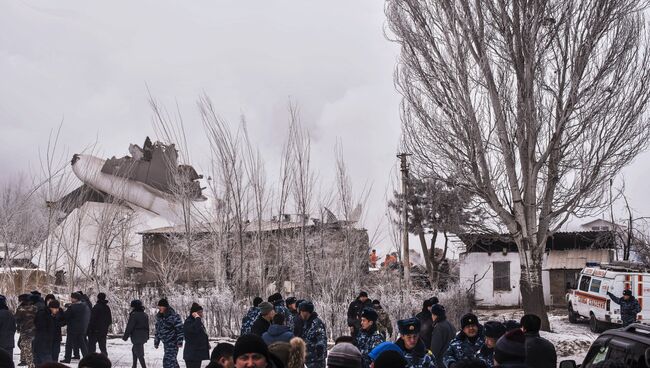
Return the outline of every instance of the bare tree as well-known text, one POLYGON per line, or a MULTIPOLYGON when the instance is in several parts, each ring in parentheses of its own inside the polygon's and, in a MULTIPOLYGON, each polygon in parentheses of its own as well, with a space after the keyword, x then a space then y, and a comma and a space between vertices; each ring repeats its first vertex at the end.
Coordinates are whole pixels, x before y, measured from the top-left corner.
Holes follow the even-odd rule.
POLYGON ((644 115, 650 94, 650 64, 643 11, 647 3, 633 0, 539 1, 400 0, 389 0, 386 9, 389 25, 401 47, 401 58, 394 78, 403 97, 402 114, 405 148, 412 152, 415 165, 421 171, 466 188, 482 199, 512 236, 518 247, 521 263, 521 289, 524 311, 542 316, 544 329, 549 327, 544 304, 541 273, 542 261, 547 237, 571 216, 601 211, 606 204, 606 183, 646 147, 650 133, 650 126, 644 115))

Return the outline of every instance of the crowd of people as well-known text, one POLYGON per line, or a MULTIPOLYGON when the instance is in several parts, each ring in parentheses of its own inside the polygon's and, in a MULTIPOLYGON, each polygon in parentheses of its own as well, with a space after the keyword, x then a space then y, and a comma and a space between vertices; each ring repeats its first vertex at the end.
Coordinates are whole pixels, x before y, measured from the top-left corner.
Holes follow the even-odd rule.
MULTIPOLYGON (((539 335, 541 319, 534 315, 524 315, 520 321, 480 321, 476 315, 467 313, 459 321, 459 330, 447 318, 445 308, 436 297, 424 300, 421 311, 412 317, 397 321, 398 339, 389 341, 393 333, 393 324, 378 300, 371 300, 366 292, 360 292, 355 300, 350 303, 347 313, 348 335, 338 337, 329 352, 326 326, 311 301, 289 297, 285 300, 280 293, 273 294, 265 301, 259 297, 254 298, 253 304, 242 319, 240 336, 234 344, 218 343, 212 352, 203 320, 203 309, 197 302, 191 305, 189 315, 183 320, 164 297, 157 303, 158 311, 155 317, 154 347, 164 349, 163 368, 179 368, 178 353, 182 348, 182 357, 187 368, 199 368, 206 360, 209 368, 302 368, 384 368, 424 368, 513 367, 554 368, 558 364, 554 345, 539 335)), ((95 305, 81 291, 70 294, 71 303, 63 306, 51 293, 44 298, 36 291, 21 296, 15 313, 9 311, 5 297, 0 295, 0 367, 13 367, 14 333, 19 333, 20 366, 39 368, 65 367, 75 359, 80 359, 78 367, 102 368, 111 366, 106 345, 107 334, 113 319, 105 293, 98 293, 95 305), (63 359, 59 362, 63 326, 68 327, 63 359)), ((150 338, 149 317, 141 300, 133 300, 123 339, 132 343, 132 366, 146 368, 144 345, 150 338)))

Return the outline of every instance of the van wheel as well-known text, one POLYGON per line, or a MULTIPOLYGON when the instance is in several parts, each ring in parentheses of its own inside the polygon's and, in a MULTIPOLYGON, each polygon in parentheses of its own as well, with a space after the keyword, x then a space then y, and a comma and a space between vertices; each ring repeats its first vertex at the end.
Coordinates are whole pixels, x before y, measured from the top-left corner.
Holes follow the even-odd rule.
POLYGON ((570 323, 578 323, 579 315, 573 310, 572 305, 573 304, 569 304, 568 307, 568 318, 570 323))
POLYGON ((589 322, 590 330, 595 333, 600 333, 602 330, 601 324, 596 318, 594 314, 592 314, 594 313, 590 314, 590 318, 589 322))

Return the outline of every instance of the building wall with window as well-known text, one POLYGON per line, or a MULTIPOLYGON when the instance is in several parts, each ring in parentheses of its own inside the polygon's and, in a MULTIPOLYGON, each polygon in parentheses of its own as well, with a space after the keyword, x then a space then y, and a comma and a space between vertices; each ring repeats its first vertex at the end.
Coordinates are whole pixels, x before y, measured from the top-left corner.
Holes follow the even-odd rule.
MULTIPOLYGON (((478 306, 516 306, 521 304, 520 281, 520 262, 518 252, 468 252, 460 255, 460 280, 465 289, 472 289, 478 306)), ((544 288, 545 302, 550 305, 549 278, 549 272, 545 269, 542 274, 544 288)))

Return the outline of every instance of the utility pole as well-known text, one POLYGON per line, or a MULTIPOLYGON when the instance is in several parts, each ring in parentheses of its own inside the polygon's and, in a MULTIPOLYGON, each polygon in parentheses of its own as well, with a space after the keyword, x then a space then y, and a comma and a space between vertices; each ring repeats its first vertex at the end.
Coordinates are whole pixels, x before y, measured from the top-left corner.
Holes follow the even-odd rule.
POLYGON ((402 261, 404 269, 405 286, 408 291, 410 288, 410 265, 409 244, 408 221, 408 209, 407 190, 409 171, 409 166, 406 158, 412 154, 406 153, 400 153, 396 156, 400 159, 400 167, 402 184, 403 206, 402 214, 403 216, 403 252, 402 261))

